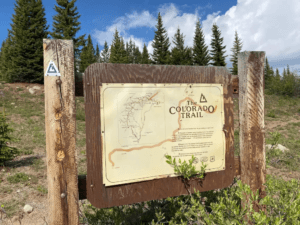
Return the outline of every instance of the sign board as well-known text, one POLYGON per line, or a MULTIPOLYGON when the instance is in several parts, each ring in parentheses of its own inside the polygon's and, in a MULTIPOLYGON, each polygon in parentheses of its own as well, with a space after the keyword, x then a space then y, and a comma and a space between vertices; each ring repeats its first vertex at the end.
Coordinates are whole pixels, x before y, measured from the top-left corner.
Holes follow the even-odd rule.
POLYGON ((181 178, 174 174, 173 167, 166 163, 165 153, 177 159, 190 160, 192 153, 197 159, 194 164, 198 171, 201 166, 201 160, 208 165, 204 178, 192 178, 189 183, 189 190, 194 194, 194 189, 201 192, 228 187, 232 182, 235 176, 234 151, 233 109, 231 75, 229 71, 224 67, 183 66, 128 64, 96 63, 86 67, 83 78, 85 109, 87 170, 86 183, 87 198, 96 208, 105 208, 189 194, 181 178))
POLYGON ((158 179, 162 177, 175 177, 174 167, 166 163, 165 155, 171 155, 174 159, 188 162, 193 154, 196 159, 194 163, 196 168, 199 172, 203 161, 207 165, 206 172, 221 171, 225 169, 225 136, 223 129, 225 122, 222 84, 201 84, 197 83, 191 84, 122 84, 110 83, 101 85, 101 131, 103 138, 102 164, 103 168, 103 185, 108 186, 158 179))

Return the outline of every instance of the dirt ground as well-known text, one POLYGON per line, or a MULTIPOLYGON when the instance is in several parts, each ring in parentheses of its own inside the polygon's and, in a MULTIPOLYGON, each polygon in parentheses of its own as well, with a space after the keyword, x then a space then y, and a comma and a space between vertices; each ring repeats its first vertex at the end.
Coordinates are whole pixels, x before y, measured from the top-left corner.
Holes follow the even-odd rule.
MULTIPOLYGON (((48 201, 47 199, 47 195, 37 194, 39 193, 34 193, 26 199, 26 203, 31 205, 34 209, 32 213, 28 214, 21 211, 16 215, 10 219, 1 220, 1 212, 0 215, 0 225, 8 224, 19 225, 19 224, 26 225, 26 224, 31 225, 35 224, 40 225, 48 224, 46 223, 48 217, 47 210, 48 201)), ((300 180, 300 172, 294 171, 290 172, 275 168, 271 166, 267 170, 267 174, 273 175, 277 177, 282 177, 283 180, 288 181, 292 179, 300 180)), ((28 89, 37 86, 41 88, 40 90, 34 90, 37 92, 33 95, 39 95, 44 93, 44 85, 39 84, 19 83, 14 83, 10 84, 6 83, 5 91, 11 88, 16 92, 17 87, 24 89, 23 91, 19 91, 18 93, 23 93, 28 92, 28 89)), ((284 125, 285 122, 275 121, 277 122, 266 122, 266 128, 271 129, 279 125, 284 125)), ((19 121, 16 123, 22 124, 22 118, 14 117, 14 122, 19 121)), ((41 177, 45 177, 45 185, 47 185, 46 171, 40 174, 41 177)), ((32 156, 20 156, 14 160, 24 159, 32 156)), ((43 161, 46 162, 46 157, 44 153, 40 155, 40 156, 43 161)), ((23 171, 25 172, 31 168, 24 166, 23 171)), ((300 122, 300 115, 298 119, 294 119, 295 122, 300 122)), ((21 197, 22 192, 14 194, 21 197)))

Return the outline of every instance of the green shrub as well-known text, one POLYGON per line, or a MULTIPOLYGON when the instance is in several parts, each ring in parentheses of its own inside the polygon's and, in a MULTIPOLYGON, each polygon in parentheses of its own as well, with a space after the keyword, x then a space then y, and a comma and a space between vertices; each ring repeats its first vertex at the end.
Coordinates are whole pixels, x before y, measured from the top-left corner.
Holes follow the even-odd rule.
POLYGON ((271 136, 272 136, 271 141, 272 146, 276 146, 278 143, 280 139, 281 135, 280 133, 276 131, 277 132, 270 132, 271 136))
POLYGON ((42 185, 38 185, 37 190, 43 194, 47 194, 48 192, 47 188, 43 187, 42 185))
POLYGON ((29 180, 29 176, 24 173, 15 173, 17 174, 7 177, 7 180, 11 183, 18 183, 22 182, 23 183, 29 180))
POLYGON ((4 165, 4 162, 12 159, 18 155, 18 152, 17 148, 7 146, 7 141, 9 141, 18 140, 8 136, 8 133, 12 132, 13 130, 11 127, 10 129, 8 124, 6 124, 5 110, 4 113, 0 112, 0 165, 4 165))
MULTIPOLYGON (((245 225, 249 223, 244 220, 244 216, 247 215, 252 224, 300 224, 300 183, 293 178, 289 183, 266 174, 266 197, 260 201, 258 191, 253 194, 249 186, 234 178, 238 186, 225 188, 219 192, 213 190, 200 193, 196 189, 194 194, 183 196, 173 197, 165 199, 138 203, 127 206, 121 206, 104 209, 98 209, 91 205, 84 205, 84 215, 85 213, 84 223, 93 224, 149 224, 153 225, 166 224, 174 225, 177 224, 210 224, 214 225, 221 224, 241 224, 245 225), (259 200, 259 205, 266 205, 266 213, 260 211, 255 213, 250 202, 259 200), (251 201, 246 202, 245 209, 241 208, 241 201, 245 199, 245 194, 250 195, 251 201), (280 197, 274 199, 274 194, 280 197), (146 202, 147 208, 144 207, 146 202)), ((187 169, 187 174, 193 174, 191 163, 187 166, 184 162, 181 166, 175 166, 177 169, 181 167, 187 169)), ((169 159, 168 161, 174 165, 176 165, 169 159)))
POLYGON ((273 110, 271 111, 265 115, 268 117, 275 118, 275 114, 273 110))

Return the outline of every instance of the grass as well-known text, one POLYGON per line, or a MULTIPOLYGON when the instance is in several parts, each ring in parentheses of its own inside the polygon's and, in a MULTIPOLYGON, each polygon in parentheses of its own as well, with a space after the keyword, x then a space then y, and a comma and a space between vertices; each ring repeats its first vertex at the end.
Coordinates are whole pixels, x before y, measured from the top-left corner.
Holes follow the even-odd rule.
MULTIPOLYGON (((0 101, 0 111, 2 111, 4 105, 6 113, 8 113, 7 120, 10 126, 14 131, 11 136, 20 140, 9 144, 19 149, 19 155, 12 161, 6 163, 5 167, 0 168, 0 205, 4 205, 7 216, 11 217, 15 215, 25 203, 33 199, 37 201, 42 201, 47 202, 47 168, 45 163, 46 155, 45 118, 45 109, 44 94, 36 95, 31 95, 27 89, 17 88, 4 89, 5 85, 1 83, 0 88, 4 92, 4 96, 0 101), (17 198, 14 193, 20 189, 24 196, 17 198)), ((266 151, 267 166, 280 170, 284 179, 290 178, 290 173, 294 174, 294 178, 300 175, 300 155, 299 151, 300 147, 300 98, 291 98, 273 95, 265 95, 265 104, 266 144, 272 143, 272 136, 270 132, 278 131, 281 135, 279 142, 290 150, 283 153, 276 149, 266 151)), ((86 149, 84 97, 76 97, 76 149, 78 157, 78 174, 86 174, 86 149)), ((235 125, 234 136, 234 154, 239 156, 238 103, 238 99, 234 99, 234 121, 235 125)), ((216 193, 210 192, 201 193, 201 197, 207 197, 210 199, 204 204, 207 210, 214 202, 218 202, 216 197, 216 193)), ((154 201, 158 205, 166 200, 154 201)), ((89 206, 89 202, 85 199, 85 206, 89 206)), ((155 218, 155 214, 151 214, 150 218, 155 218)), ((124 210, 131 207, 124 205, 124 210)), ((276 174, 270 174, 279 179, 276 174)), ((106 208, 102 213, 106 212, 106 208)), ((111 207, 110 212, 113 211, 111 207)), ((96 215, 97 211, 93 213, 96 215)))

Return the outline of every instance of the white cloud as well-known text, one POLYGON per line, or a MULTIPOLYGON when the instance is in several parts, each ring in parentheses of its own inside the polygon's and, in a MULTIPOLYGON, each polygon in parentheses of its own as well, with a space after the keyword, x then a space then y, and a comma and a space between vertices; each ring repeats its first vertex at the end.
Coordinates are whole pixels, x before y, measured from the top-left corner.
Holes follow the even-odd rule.
MULTIPOLYGON (((238 0, 237 5, 233 6, 222 16, 219 11, 211 14, 204 20, 199 16, 198 12, 202 7, 195 8, 195 14, 187 13, 183 13, 173 4, 165 4, 156 11, 161 13, 163 24, 167 32, 171 45, 171 49, 174 45, 172 41, 179 25, 180 30, 185 36, 185 45, 192 47, 196 23, 199 17, 201 21, 201 26, 205 36, 206 44, 210 50, 210 45, 212 32, 211 30, 213 23, 217 23, 218 26, 224 39, 223 44, 226 45, 227 64, 231 64, 229 60, 235 36, 236 29, 243 44, 242 51, 265 51, 269 62, 279 62, 283 60, 300 60, 300 0, 290 0, 286 1, 278 0, 238 0)), ((134 37, 129 35, 128 29, 144 26, 156 30, 155 26, 157 23, 157 15, 151 15, 147 10, 140 13, 135 12, 120 18, 111 26, 104 31, 95 31, 95 36, 101 46, 106 40, 110 46, 116 26, 126 42, 131 36, 136 43, 142 51, 144 41, 145 42, 149 53, 153 53, 153 49, 151 45, 152 41, 147 42, 143 39, 134 37)), ((300 64, 298 62, 293 64, 300 64)))

